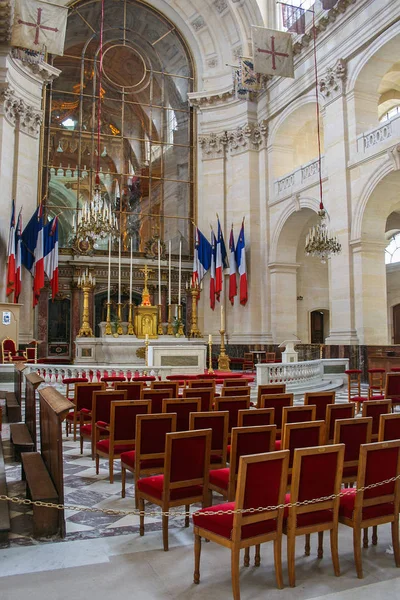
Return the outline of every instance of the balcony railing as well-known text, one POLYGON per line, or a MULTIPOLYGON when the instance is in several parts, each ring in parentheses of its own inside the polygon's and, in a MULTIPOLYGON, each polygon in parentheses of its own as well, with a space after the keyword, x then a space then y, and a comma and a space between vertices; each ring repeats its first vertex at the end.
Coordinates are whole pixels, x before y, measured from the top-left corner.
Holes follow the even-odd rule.
MULTIPOLYGON (((305 188, 318 182, 319 174, 319 163, 318 158, 316 158, 293 171, 283 177, 274 181, 275 193, 275 197, 280 199, 287 196, 300 191, 305 188)), ((325 176, 325 161, 323 155, 321 158, 321 165, 322 175, 325 176)))
POLYGON ((375 129, 365 132, 357 137, 357 149, 358 153, 369 153, 374 150, 378 150, 378 146, 385 144, 389 140, 393 143, 400 138, 400 115, 396 115, 395 117, 383 122, 375 129))

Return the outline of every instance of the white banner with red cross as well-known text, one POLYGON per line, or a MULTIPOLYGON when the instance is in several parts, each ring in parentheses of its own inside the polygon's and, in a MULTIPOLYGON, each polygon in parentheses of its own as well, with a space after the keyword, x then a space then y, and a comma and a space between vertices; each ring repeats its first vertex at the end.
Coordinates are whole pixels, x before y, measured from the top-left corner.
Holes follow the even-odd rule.
POLYGON ((33 50, 40 52, 46 49, 50 54, 63 55, 68 12, 68 8, 51 3, 38 0, 15 0, 14 20, 11 39, 11 45, 33 50))
POLYGON ((254 59, 254 70, 258 73, 294 78, 294 71, 292 45, 292 37, 290 33, 260 27, 252 26, 252 32, 254 59))

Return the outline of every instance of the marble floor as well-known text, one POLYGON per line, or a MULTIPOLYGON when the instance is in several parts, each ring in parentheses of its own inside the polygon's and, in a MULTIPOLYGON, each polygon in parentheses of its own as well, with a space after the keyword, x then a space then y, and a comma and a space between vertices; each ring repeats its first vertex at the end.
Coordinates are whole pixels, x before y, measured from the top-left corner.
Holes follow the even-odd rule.
MULTIPOLYGON (((161 525, 159 517, 146 518, 146 530, 144 538, 139 536, 137 516, 112 516, 81 511, 66 511, 67 536, 63 541, 57 538, 36 540, 31 536, 32 514, 28 507, 13 506, 11 514, 12 528, 9 547, 0 548, 0 600, 19 600, 29 594, 30 600, 49 598, 56 600, 89 598, 118 600, 131 595, 138 600, 173 598, 184 600, 199 598, 231 599, 230 566, 230 551, 213 543, 203 544, 200 585, 193 585, 193 536, 191 528, 185 530, 181 516, 170 520, 170 551, 166 554, 162 549, 161 525)), ((275 586, 272 544, 263 544, 261 567, 241 568, 241 599, 257 600, 263 598, 290 600, 323 599, 363 600, 367 593, 370 600, 382 598, 389 600, 400 598, 400 569, 396 569, 391 548, 390 526, 380 526, 378 545, 363 550, 364 579, 358 580, 355 573, 352 549, 352 534, 351 529, 340 525, 339 540, 341 577, 334 577, 329 550, 329 535, 325 536, 324 559, 316 559, 317 536, 312 536, 311 556, 304 557, 303 539, 299 537, 296 548, 296 589, 289 588, 286 566, 286 539, 283 544, 284 590, 277 590, 275 586)), ((79 444, 70 437, 63 440, 64 452, 65 503, 86 507, 111 508, 129 512, 133 507, 133 485, 130 479, 125 500, 120 497, 120 473, 116 463, 116 481, 109 485, 105 460, 97 476, 86 443, 83 456, 79 452, 79 444)), ((24 494, 24 485, 20 480, 20 467, 13 459, 8 439, 8 424, 4 423, 2 432, 9 494, 16 497, 24 494)), ((338 391, 338 401, 346 400, 346 389, 338 391)))

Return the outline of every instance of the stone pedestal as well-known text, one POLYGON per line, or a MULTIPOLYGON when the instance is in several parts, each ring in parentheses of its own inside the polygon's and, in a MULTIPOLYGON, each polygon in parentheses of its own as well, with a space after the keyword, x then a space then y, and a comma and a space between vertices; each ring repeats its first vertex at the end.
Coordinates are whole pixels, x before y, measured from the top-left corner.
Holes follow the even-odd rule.
POLYGON ((298 362, 298 352, 294 350, 294 345, 300 343, 300 340, 286 340, 279 345, 279 348, 285 347, 285 349, 282 353, 282 363, 294 363, 298 362))

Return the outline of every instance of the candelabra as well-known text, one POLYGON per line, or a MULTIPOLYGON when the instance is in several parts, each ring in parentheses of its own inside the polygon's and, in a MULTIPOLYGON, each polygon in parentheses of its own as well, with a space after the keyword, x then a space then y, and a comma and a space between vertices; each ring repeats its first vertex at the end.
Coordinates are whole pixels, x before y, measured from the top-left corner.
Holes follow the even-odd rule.
POLYGON ((79 214, 77 223, 76 236, 77 241, 89 243, 90 246, 96 246, 97 239, 104 239, 106 236, 118 234, 118 224, 110 202, 106 197, 101 195, 100 186, 96 181, 93 197, 83 203, 82 209, 79 214))
POLYGON ((192 299, 192 303, 191 305, 192 309, 191 316, 191 322, 189 336, 193 338, 198 338, 202 337, 201 332, 198 327, 198 323, 197 304, 200 292, 200 287, 197 281, 192 280, 190 284, 190 288, 189 288, 192 299))
POLYGON ((128 329, 127 331, 128 335, 134 335, 133 318, 133 303, 129 301, 128 323, 128 329))
POLYGON ((184 336, 184 332, 182 318, 182 306, 180 303, 178 306, 178 330, 177 332, 179 336, 184 336))
POLYGON ((220 332, 221 338, 220 349, 220 353, 218 357, 218 369, 222 371, 230 371, 230 359, 225 350, 225 345, 224 340, 225 330, 221 329, 220 332))
POLYGON ((174 333, 172 323, 172 306, 170 303, 168 306, 168 318, 167 335, 173 335, 174 333))
POLYGON ((110 335, 112 334, 111 319, 111 302, 107 302, 106 306, 107 306, 106 326, 105 329, 105 335, 110 335))
POLYGON ((162 306, 160 303, 158 306, 158 326, 157 331, 158 335, 163 335, 162 318, 162 306))
POLYGON ((209 337, 208 346, 209 359, 209 363, 208 374, 213 374, 214 372, 213 368, 212 367, 212 337, 210 333, 209 337))
POLYGON ((118 336, 121 335, 123 335, 122 320, 122 303, 120 302, 118 302, 117 307, 117 330, 116 332, 118 336))
POLYGON ((319 219, 319 223, 311 228, 306 238, 305 252, 307 256, 312 256, 320 258, 321 263, 326 263, 326 261, 330 256, 338 254, 341 252, 341 246, 336 237, 331 235, 327 227, 326 220, 327 214, 321 203, 322 207, 318 213, 319 219))
POLYGON ((89 318, 89 294, 94 288, 96 284, 95 278, 87 267, 86 269, 78 278, 78 287, 82 289, 83 293, 83 309, 82 324, 77 336, 78 337, 94 337, 92 329, 90 325, 89 318))

